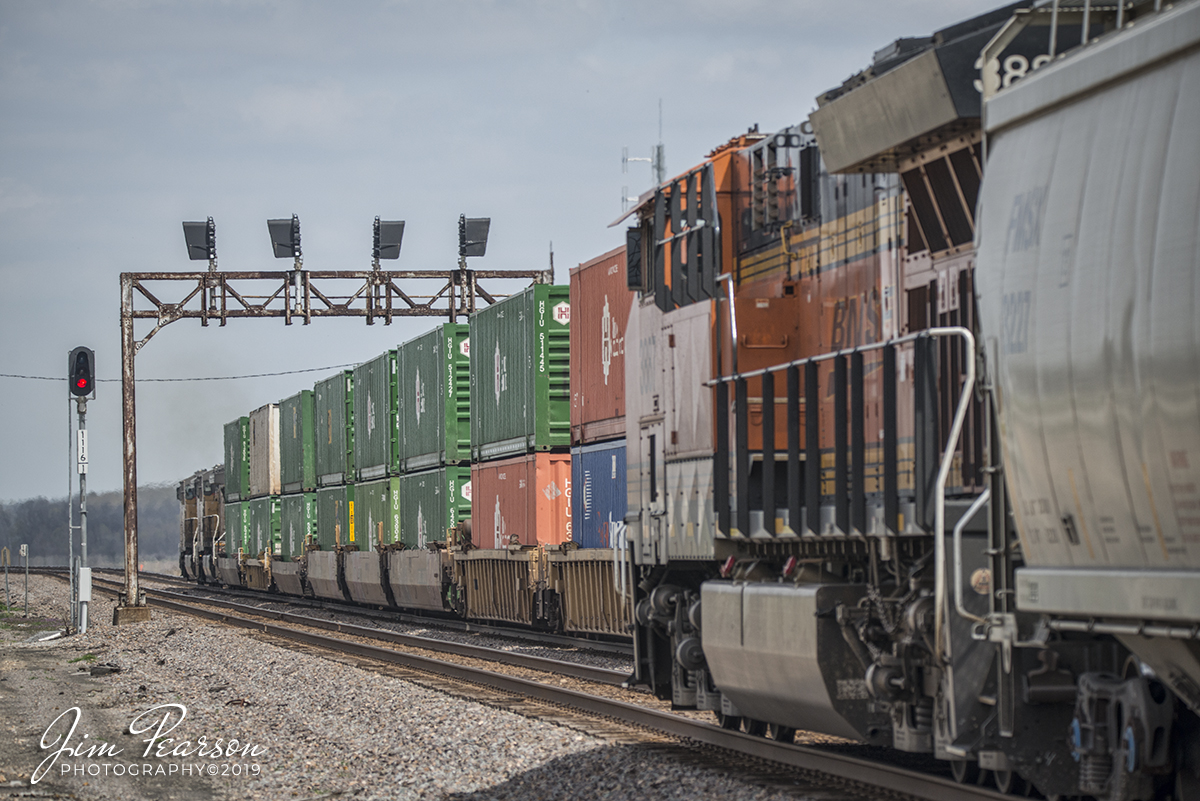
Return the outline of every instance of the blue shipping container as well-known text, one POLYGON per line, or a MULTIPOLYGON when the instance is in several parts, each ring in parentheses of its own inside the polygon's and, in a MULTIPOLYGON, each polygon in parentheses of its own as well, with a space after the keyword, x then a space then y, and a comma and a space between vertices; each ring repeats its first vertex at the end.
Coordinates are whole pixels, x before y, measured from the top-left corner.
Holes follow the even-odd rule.
POLYGON ((613 441, 572 448, 572 498, 573 540, 583 548, 609 548, 614 546, 612 535, 622 528, 627 508, 626 465, 626 442, 622 439, 613 441))

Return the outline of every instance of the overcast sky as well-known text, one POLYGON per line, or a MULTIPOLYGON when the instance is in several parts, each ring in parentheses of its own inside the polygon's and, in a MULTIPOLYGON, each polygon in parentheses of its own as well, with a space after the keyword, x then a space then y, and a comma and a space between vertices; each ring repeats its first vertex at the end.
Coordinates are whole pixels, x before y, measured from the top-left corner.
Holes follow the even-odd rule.
MULTIPOLYGON (((367 269, 374 216, 408 221, 398 268, 447 270, 455 265, 458 214, 493 218, 487 256, 474 265, 494 269, 543 268, 552 239, 560 283, 570 267, 623 243, 622 228, 605 227, 620 214, 622 185, 636 195, 650 186, 649 166, 636 162, 622 175, 621 148, 645 157, 658 137, 658 102, 661 97, 668 174, 682 172, 723 141, 757 123, 764 132, 802 121, 814 106, 814 97, 869 64, 873 52, 900 36, 924 35, 1000 4, 977 0, 801 0, 669 2, 203 2, 0 0, 0 373, 62 377, 56 382, 0 378, 0 500, 65 495, 69 475, 65 356, 77 344, 94 348, 101 379, 120 378, 119 272, 189 270, 180 222, 214 216, 222 270, 275 270, 288 265, 271 257, 265 219, 300 215, 306 268, 367 269)), ((370 327, 351 319, 285 327, 281 320, 236 320, 224 329, 183 320, 163 329, 137 357, 138 378, 240 375, 361 362, 428 329, 429 320, 370 327)), ((174 384, 138 383, 139 483, 171 482, 220 460, 223 422, 312 385, 324 372, 264 379, 174 384)), ((102 382, 89 410, 92 490, 121 487, 120 384, 102 382)))

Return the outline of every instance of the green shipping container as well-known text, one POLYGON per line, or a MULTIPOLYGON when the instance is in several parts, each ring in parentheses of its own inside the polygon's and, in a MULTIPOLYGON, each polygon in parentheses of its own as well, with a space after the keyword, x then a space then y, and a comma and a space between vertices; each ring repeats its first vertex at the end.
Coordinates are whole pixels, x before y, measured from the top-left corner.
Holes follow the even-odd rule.
POLYGON ((316 542, 321 550, 333 550, 337 544, 344 546, 356 544, 354 511, 355 485, 339 485, 317 489, 317 519, 316 542))
POLYGON ((528 452, 570 447, 569 333, 570 311, 568 286, 539 284, 473 314, 470 319, 471 443, 473 461, 483 461, 528 452))
POLYGON ((239 502, 225 504, 225 523, 226 529, 224 555, 228 557, 237 557, 241 549, 245 548, 248 527, 245 512, 246 503, 239 502))
POLYGON ((314 491, 305 493, 281 496, 280 501, 281 545, 281 558, 286 561, 296 561, 306 553, 306 544, 317 537, 317 496, 314 491))
POLYGON ((403 444, 402 470, 410 472, 446 464, 468 463, 471 457, 469 324, 442 324, 426 334, 400 346, 398 353, 401 440, 403 444))
POLYGON ((248 558, 259 558, 268 552, 274 558, 282 555, 281 536, 280 496, 267 496, 251 500, 245 504, 244 514, 248 540, 246 551, 248 558))
POLYGON ((395 350, 390 350, 373 359, 353 368, 354 418, 356 422, 354 451, 357 480, 361 481, 400 473, 400 443, 398 429, 397 363, 395 350))
POLYGON ((241 501, 249 496, 249 465, 250 461, 249 444, 249 416, 239 418, 226 424, 224 428, 224 446, 226 483, 225 488, 226 501, 241 501))
POLYGON ((357 544, 360 550, 371 550, 378 544, 388 545, 400 541, 399 484, 401 480, 398 476, 357 484, 355 488, 356 524, 357 544))
POLYGON ((317 383, 313 390, 316 472, 318 486, 334 485, 353 479, 354 457, 353 374, 349 369, 317 383))
POLYGON ((282 492, 286 493, 305 492, 316 490, 315 444, 313 391, 304 390, 280 402, 280 447, 282 492))
POLYGON ((429 542, 447 540, 447 531, 471 515, 471 473, 469 465, 446 467, 426 472, 406 474, 400 477, 400 539, 407 548, 424 548, 429 542))

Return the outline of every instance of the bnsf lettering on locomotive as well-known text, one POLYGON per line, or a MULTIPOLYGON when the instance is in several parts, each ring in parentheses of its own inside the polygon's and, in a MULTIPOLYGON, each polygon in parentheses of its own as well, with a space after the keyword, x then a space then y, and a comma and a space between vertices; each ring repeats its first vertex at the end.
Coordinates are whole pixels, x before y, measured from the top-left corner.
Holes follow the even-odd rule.
POLYGON ((868 342, 875 341, 880 338, 880 317, 877 293, 872 292, 868 298, 857 296, 840 299, 834 307, 831 335, 831 349, 836 350, 858 346, 868 342))
POLYGON ((1040 243, 1041 229, 1044 218, 1044 209, 1049 187, 1043 186, 1015 196, 1010 214, 1005 251, 1006 253, 1019 253, 1037 247, 1040 243))

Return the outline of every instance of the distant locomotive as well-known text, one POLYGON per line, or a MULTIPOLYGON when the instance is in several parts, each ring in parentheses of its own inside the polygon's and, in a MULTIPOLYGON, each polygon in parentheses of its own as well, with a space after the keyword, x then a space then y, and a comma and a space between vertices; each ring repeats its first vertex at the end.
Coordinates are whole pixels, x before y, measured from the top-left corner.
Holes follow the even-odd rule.
POLYGON ((937 757, 962 781, 989 780, 1002 791, 1115 800, 1200 797, 1200 515, 1197 305, 1200 269, 1200 2, 1157 11, 1150 2, 1081 9, 1062 0, 1063 9, 1011 6, 877 52, 870 68, 822 96, 809 121, 769 134, 748 130, 642 198, 623 247, 573 269, 570 289, 537 286, 456 326, 447 326, 226 427, 225 494, 218 468, 182 482, 181 570, 205 580, 634 640, 636 679, 679 708, 714 710, 721 725, 787 741, 802 728, 937 757), (276 445, 283 454, 278 477, 266 466, 276 445))

